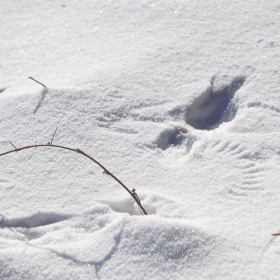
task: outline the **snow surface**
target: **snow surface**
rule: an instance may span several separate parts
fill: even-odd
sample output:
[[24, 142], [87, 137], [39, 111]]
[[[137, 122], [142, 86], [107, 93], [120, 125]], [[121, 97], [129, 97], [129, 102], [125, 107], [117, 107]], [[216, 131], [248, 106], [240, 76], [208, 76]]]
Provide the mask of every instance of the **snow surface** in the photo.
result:
[[[195, 1], [150, 1], [76, 0], [52, 1], [2, 0], [0, 7], [0, 74], [0, 153], [13, 149], [9, 141], [18, 147], [49, 142], [57, 126], [54, 144], [79, 148], [98, 160], [131, 189], [135, 188], [149, 216], [141, 216], [135, 203], [126, 191], [96, 165], [80, 154], [52, 148], [40, 148], [22, 151], [0, 157], [0, 279], [279, 279], [280, 237], [270, 235], [280, 231], [279, 204], [280, 155], [279, 128], [280, 113], [279, 80], [280, 6], [277, 0]], [[27, 77], [30, 76], [48, 86], [47, 90]]]

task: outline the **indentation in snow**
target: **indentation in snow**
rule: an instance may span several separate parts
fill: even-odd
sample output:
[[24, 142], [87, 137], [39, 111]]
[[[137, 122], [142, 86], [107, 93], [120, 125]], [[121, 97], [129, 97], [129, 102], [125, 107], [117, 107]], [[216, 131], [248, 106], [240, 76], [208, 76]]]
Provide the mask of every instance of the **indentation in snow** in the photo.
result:
[[245, 81], [245, 77], [241, 76], [237, 76], [230, 82], [225, 84], [224, 80], [228, 81], [228, 77], [223, 77], [217, 80], [214, 76], [211, 81], [211, 86], [205, 90], [202, 94], [195, 99], [193, 103], [186, 108], [185, 119], [186, 123], [197, 129], [207, 129], [209, 130], [215, 128], [223, 122], [227, 122], [232, 120], [236, 116], [237, 109], [235, 104], [231, 102], [237, 90], [239, 90]]
[[[135, 201], [129, 196], [128, 196], [124, 198], [123, 197], [119, 198], [115, 198], [112, 200], [97, 200], [101, 203], [107, 204], [113, 211], [121, 213], [127, 213], [130, 215], [140, 215], [140, 212]], [[143, 204], [144, 208], [146, 207]], [[141, 201], [141, 196], [140, 199]]]
[[177, 124], [171, 124], [161, 132], [155, 141], [155, 143], [160, 149], [165, 150], [171, 146], [177, 146], [181, 144], [185, 138], [188, 131], [183, 125]]
[[[139, 193], [138, 194], [141, 202], [148, 214], [151, 215], [155, 214], [159, 217], [170, 218], [188, 218], [189, 214], [185, 206], [172, 199], [163, 196], [158, 194], [152, 193], [145, 194]], [[138, 206], [132, 198], [127, 196], [127, 197], [114, 198], [114, 200], [99, 200], [99, 202], [108, 205], [113, 211], [121, 213], [126, 213], [132, 216], [139, 216], [140, 212]]]
[[1, 223], [3, 227], [22, 227], [27, 228], [43, 226], [52, 224], [60, 222], [65, 220], [69, 218], [69, 215], [62, 214], [51, 212], [38, 212], [30, 216], [17, 218], [6, 219], [2, 218], [2, 223], [0, 217], [0, 225]]
[[145, 208], [149, 215], [154, 214], [158, 217], [174, 219], [185, 219], [189, 218], [192, 214], [187, 206], [182, 204], [179, 202], [175, 200], [156, 193], [149, 193], [149, 194], [141, 196], [140, 195], [141, 199], [143, 205], [145, 205]]

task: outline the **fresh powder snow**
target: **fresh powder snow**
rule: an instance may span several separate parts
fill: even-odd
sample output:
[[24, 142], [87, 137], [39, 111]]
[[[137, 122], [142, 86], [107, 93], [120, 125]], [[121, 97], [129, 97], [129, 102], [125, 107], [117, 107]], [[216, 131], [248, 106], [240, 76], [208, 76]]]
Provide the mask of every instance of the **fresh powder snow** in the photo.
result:
[[[221, 1], [147, 0], [134, 1], [92, 0], [31, 1], [2, 0], [0, 23], [0, 154], [25, 146], [52, 143], [83, 151], [98, 161], [130, 189], [135, 189], [148, 215], [141, 215], [137, 204], [125, 189], [93, 162], [80, 153], [47, 146], [27, 149], [0, 156], [0, 279], [84, 279], [280, 279], [280, 236], [271, 234], [280, 233], [280, 126], [280, 81], [279, 77], [280, 5], [276, 0]], [[44, 85], [38, 84], [30, 76]]]

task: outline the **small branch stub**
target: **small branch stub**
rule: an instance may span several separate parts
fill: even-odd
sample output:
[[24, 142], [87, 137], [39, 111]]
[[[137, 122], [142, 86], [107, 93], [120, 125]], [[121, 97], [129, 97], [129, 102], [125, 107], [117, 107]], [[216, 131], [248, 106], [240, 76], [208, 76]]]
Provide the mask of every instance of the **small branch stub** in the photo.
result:
[[51, 146], [54, 139], [54, 137], [58, 128], [58, 126], [55, 130], [54, 135], [53, 133], [52, 139], [50, 143]]
[[18, 150], [18, 149], [12, 142], [8, 142], [16, 149], [14, 150]]
[[29, 78], [41, 85], [46, 88], [47, 88], [45, 85], [33, 78], [29, 76]]
[[136, 192], [136, 190], [134, 187], [131, 191], [132, 195], [133, 195], [134, 199], [136, 202], [139, 210], [141, 214], [142, 215], [146, 214], [147, 216], [147, 213], [142, 210], [142, 205], [140, 200]]

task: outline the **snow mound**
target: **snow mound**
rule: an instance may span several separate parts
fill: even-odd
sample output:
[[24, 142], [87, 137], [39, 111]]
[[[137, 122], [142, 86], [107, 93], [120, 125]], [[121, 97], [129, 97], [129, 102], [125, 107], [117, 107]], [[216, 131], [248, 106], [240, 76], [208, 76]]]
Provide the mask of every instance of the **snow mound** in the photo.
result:
[[[53, 224], [48, 224], [26, 228], [4, 227], [1, 232], [0, 239], [1, 254], [0, 273], [1, 279], [11, 278], [30, 279], [41, 277], [50, 270], [49, 262], [61, 263], [61, 270], [65, 270], [65, 267], [79, 265], [88, 270], [90, 278], [99, 277], [106, 280], [111, 274], [113, 268], [116, 278], [125, 273], [125, 280], [132, 276], [136, 279], [143, 279], [147, 277], [160, 277], [166, 271], [173, 272], [174, 267], [178, 265], [176, 274], [180, 275], [180, 270], [194, 265], [198, 267], [206, 262], [217, 250], [218, 239], [203, 230], [193, 222], [184, 220], [184, 221], [162, 218], [154, 215], [150, 216], [130, 216], [125, 213], [116, 213], [105, 204], [97, 204], [91, 208], [78, 215], [73, 215], [67, 219]], [[161, 196], [151, 195], [145, 201], [153, 201], [157, 205], [164, 200]], [[55, 278], [62, 273], [56, 265], [56, 270], [51, 272], [50, 276]], [[31, 216], [38, 220], [43, 214], [36, 213]], [[69, 277], [71, 273], [66, 270], [65, 277]], [[26, 254], [30, 256], [25, 260]]]
[[[142, 193], [138, 193], [138, 194], [142, 204], [149, 215], [156, 215], [157, 217], [168, 218], [175, 218], [177, 219], [188, 218], [190, 215], [185, 205], [183, 205], [175, 200], [156, 193]], [[140, 212], [138, 207], [134, 200], [130, 199], [132, 198], [128, 196], [126, 197], [114, 198], [114, 200], [99, 200], [100, 204], [101, 203], [107, 204], [113, 211], [121, 213], [126, 213], [130, 215], [135, 216], [133, 215], [140, 216]]]
[[[204, 232], [197, 227], [186, 222], [182, 223], [177, 221], [168, 220], [152, 216], [143, 218], [129, 218], [124, 228], [121, 241], [119, 246], [120, 250], [116, 251], [115, 268], [116, 277], [120, 277], [122, 272], [129, 276], [138, 279], [152, 278], [153, 279], [162, 279], [164, 273], [174, 273], [174, 265], [178, 265], [174, 276], [180, 276], [180, 269], [194, 266], [199, 267], [203, 264], [207, 263], [208, 258], [215, 252], [217, 241], [214, 237]], [[109, 268], [106, 264], [105, 271]], [[145, 271], [143, 268], [145, 265]]]

